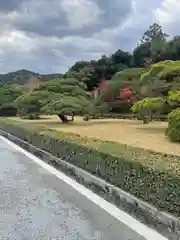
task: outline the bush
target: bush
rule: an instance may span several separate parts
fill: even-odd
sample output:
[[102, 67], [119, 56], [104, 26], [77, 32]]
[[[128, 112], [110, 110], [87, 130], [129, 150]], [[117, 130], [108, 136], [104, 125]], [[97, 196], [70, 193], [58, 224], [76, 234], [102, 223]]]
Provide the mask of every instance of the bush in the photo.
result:
[[37, 147], [49, 152], [56, 156], [89, 172], [117, 186], [139, 198], [152, 204], [159, 209], [178, 215], [180, 211], [180, 157], [152, 152], [152, 151], [136, 148], [114, 142], [110, 142], [87, 138], [83, 138], [78, 135], [70, 133], [58, 132], [54, 130], [50, 130], [42, 126], [38, 127], [32, 124], [25, 124], [6, 119], [5, 121], [1, 120], [0, 123], [0, 128], [36, 146]]
[[167, 134], [170, 140], [174, 142], [180, 142], [180, 108], [176, 108], [178, 109], [172, 111], [168, 116], [168, 125]]

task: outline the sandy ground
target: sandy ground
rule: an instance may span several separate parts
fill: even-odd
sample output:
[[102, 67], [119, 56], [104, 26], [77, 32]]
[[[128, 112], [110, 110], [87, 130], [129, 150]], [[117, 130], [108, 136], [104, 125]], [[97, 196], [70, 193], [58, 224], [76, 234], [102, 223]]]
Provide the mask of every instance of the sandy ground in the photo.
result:
[[[176, 155], [180, 155], [180, 144], [176, 143], [171, 143], [165, 135], [165, 131], [167, 127], [167, 122], [153, 122], [149, 124], [145, 125], [140, 121], [130, 120], [108, 119], [94, 120], [87, 122], [82, 121], [82, 119], [78, 118], [72, 123], [63, 125], [56, 116], [52, 117], [47, 117], [41, 120], [35, 121], [30, 121], [31, 123], [38, 124], [44, 124], [48, 126], [48, 128], [56, 129], [57, 130], [79, 134], [82, 136], [87, 136], [104, 140], [114, 141], [127, 144], [133, 146], [149, 149], [159, 152]], [[21, 120], [24, 122], [29, 122], [28, 120]]]

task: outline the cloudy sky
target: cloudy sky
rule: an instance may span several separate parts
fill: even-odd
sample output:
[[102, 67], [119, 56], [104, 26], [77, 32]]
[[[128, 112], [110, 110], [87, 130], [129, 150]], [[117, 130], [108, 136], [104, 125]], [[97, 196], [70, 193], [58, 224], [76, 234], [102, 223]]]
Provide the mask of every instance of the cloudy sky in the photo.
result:
[[118, 48], [131, 51], [141, 37], [144, 31], [154, 22], [160, 23], [163, 27], [164, 31], [172, 35], [180, 35], [180, 17], [180, 0], [117, 0], [0, 0], [0, 73], [4, 73], [21, 69], [26, 69], [41, 73], [64, 72], [77, 60], [85, 60], [96, 59], [104, 54], [110, 54]]

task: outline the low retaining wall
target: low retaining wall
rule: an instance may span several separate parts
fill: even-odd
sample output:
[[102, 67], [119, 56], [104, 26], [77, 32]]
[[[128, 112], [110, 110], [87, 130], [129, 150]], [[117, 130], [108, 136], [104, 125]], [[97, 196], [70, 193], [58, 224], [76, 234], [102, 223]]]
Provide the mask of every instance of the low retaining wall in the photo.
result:
[[31, 153], [38, 157], [47, 163], [62, 171], [67, 175], [74, 179], [108, 201], [114, 204], [122, 210], [123, 210], [143, 223], [156, 230], [171, 240], [178, 240], [180, 236], [180, 232], [177, 231], [180, 230], [180, 220], [169, 214], [162, 212], [145, 202], [140, 200], [124, 191], [89, 173], [71, 164], [64, 161], [59, 158], [53, 156], [49, 153], [37, 148], [34, 146], [6, 132], [0, 130], [0, 135], [8, 139], [21, 147]]

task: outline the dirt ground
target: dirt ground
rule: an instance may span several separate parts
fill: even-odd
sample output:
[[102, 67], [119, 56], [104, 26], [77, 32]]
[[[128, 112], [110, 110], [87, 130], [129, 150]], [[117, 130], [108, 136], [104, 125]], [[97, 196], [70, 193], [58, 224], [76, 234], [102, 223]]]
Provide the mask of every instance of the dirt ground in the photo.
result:
[[[165, 131], [167, 127], [167, 122], [153, 122], [144, 126], [141, 121], [129, 120], [109, 119], [93, 120], [86, 122], [80, 118], [76, 118], [74, 122], [69, 124], [62, 124], [56, 116], [51, 117], [44, 117], [44, 119], [38, 120], [20, 120], [26, 122], [30, 122], [33, 124], [44, 124], [48, 126], [48, 128], [54, 129], [62, 131], [75, 133], [83, 136], [87, 136], [104, 140], [114, 141], [134, 146], [153, 150], [159, 152], [176, 155], [180, 155], [180, 144], [176, 143], [171, 143], [165, 135]], [[20, 119], [15, 118], [19, 121]]]

